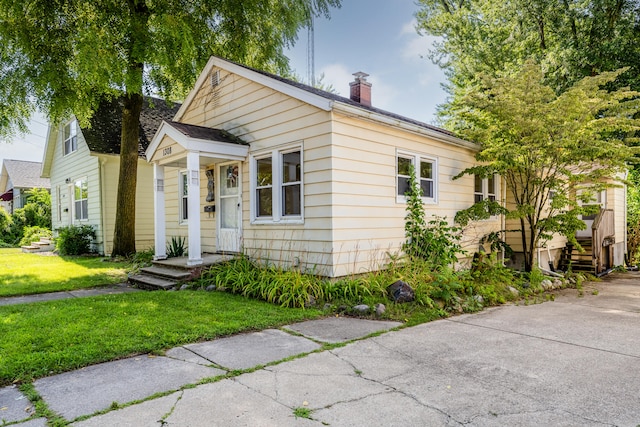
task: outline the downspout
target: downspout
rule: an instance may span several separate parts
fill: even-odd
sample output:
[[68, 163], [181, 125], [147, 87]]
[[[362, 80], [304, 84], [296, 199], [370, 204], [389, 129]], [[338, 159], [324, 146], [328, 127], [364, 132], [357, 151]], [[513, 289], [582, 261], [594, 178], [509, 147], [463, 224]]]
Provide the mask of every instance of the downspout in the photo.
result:
[[[506, 179], [501, 177], [501, 184], [502, 182], [501, 188], [502, 204], [505, 209], [507, 205], [506, 194], [507, 194], [506, 189]], [[504, 235], [504, 239], [505, 245], [507, 240], [506, 227], [506, 216], [504, 213], [501, 217], [501, 230], [503, 230]], [[505, 267], [505, 248], [503, 244], [501, 251], [502, 255], [502, 266]]]
[[99, 178], [100, 182], [99, 186], [100, 190], [100, 208], [101, 216], [100, 220], [101, 224], [102, 243], [103, 255], [106, 255], [106, 215], [105, 208], [106, 204], [104, 200], [105, 196], [104, 180], [104, 166], [107, 162], [107, 158], [101, 157], [99, 159]]
[[624, 238], [623, 257], [623, 261], [626, 267], [626, 262], [628, 258], [628, 207], [627, 202], [628, 204], [628, 199], [627, 190], [628, 192], [626, 181], [628, 177], [628, 169], [624, 174], [624, 199], [623, 197], [624, 203], [623, 207], [624, 211], [624, 221], [623, 234]]

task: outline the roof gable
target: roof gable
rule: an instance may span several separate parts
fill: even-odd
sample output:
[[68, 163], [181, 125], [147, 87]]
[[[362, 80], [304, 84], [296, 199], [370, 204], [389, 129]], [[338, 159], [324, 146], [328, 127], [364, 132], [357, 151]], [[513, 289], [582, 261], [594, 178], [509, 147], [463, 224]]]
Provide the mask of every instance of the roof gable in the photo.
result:
[[5, 159], [3, 162], [3, 166], [2, 171], [7, 173], [6, 179], [11, 182], [13, 188], [50, 188], [50, 180], [47, 178], [41, 178], [42, 163], [38, 162], [24, 161], [19, 160]]
[[195, 85], [176, 114], [174, 120], [180, 121], [196, 97], [200, 89], [210, 76], [212, 71], [217, 67], [273, 89], [326, 111], [337, 110], [366, 119], [373, 120], [391, 126], [426, 135], [437, 140], [471, 149], [478, 150], [478, 145], [460, 138], [450, 131], [371, 106], [367, 106], [347, 98], [301, 83], [214, 56], [212, 56], [201, 73]]

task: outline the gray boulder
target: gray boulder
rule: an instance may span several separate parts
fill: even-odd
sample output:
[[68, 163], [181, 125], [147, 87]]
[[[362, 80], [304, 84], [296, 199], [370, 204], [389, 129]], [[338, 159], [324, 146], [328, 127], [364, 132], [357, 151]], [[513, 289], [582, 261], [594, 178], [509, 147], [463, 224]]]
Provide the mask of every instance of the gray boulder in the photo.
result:
[[398, 303], [409, 302], [413, 301], [415, 298], [415, 293], [413, 289], [405, 282], [400, 279], [392, 284], [387, 288], [387, 292], [389, 296], [393, 301]]

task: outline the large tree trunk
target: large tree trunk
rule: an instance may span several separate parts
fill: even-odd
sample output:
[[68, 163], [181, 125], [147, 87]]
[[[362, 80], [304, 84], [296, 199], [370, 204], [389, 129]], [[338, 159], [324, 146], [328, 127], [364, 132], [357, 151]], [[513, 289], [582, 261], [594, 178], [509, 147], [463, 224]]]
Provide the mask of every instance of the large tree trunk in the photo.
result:
[[135, 243], [135, 223], [138, 152], [140, 115], [143, 103], [143, 97], [139, 94], [125, 94], [122, 112], [122, 119], [120, 164], [117, 196], [116, 215], [112, 256], [127, 256], [136, 252]]

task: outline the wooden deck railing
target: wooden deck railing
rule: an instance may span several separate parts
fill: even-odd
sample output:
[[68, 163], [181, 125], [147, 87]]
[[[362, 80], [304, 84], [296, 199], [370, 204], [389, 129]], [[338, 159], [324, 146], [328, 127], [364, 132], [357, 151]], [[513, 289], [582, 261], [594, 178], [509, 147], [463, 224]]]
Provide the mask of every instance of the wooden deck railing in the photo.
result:
[[[601, 273], [605, 267], [605, 261], [603, 258], [603, 248], [606, 239], [613, 240], [615, 237], [614, 210], [610, 209], [602, 209], [593, 221], [592, 230], [592, 236], [593, 260], [596, 274]], [[610, 240], [609, 244], [614, 243]]]

